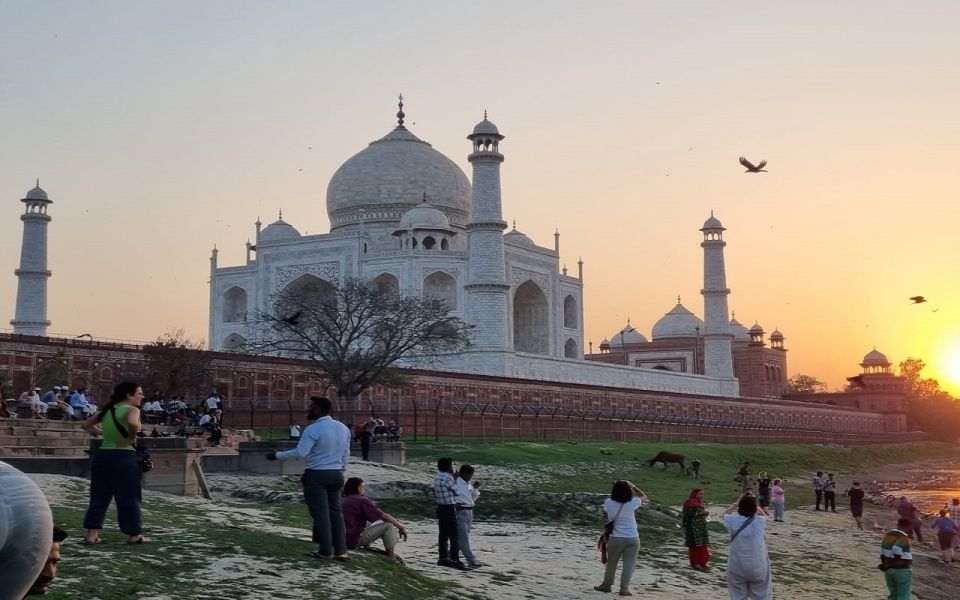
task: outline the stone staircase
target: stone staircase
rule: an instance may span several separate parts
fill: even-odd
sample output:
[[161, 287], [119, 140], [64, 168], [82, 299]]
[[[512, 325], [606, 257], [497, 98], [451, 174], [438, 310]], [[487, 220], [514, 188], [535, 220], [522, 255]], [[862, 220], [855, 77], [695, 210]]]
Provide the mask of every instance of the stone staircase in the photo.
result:
[[1, 419], [0, 424], [0, 459], [8, 457], [87, 457], [91, 436], [81, 428], [79, 422], [55, 421], [40, 419]]

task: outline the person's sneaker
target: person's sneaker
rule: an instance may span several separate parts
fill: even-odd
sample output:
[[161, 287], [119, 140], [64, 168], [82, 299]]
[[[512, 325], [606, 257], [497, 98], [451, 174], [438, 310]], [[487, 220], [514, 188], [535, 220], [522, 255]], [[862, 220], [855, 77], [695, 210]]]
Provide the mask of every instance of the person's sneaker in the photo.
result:
[[633, 595], [629, 588], [621, 588], [619, 592], [619, 596], [633, 596]]
[[478, 563], [472, 563], [467, 565], [470, 570], [479, 568], [483, 566], [481, 563], [477, 562]]
[[612, 587], [608, 586], [602, 584], [600, 585], [594, 586], [594, 590], [602, 592], [612, 592]]
[[447, 559], [440, 559], [436, 562], [438, 566], [449, 566], [450, 561]]
[[458, 561], [448, 561], [446, 566], [460, 570], [469, 570], [467, 566], [461, 561], [457, 560]]

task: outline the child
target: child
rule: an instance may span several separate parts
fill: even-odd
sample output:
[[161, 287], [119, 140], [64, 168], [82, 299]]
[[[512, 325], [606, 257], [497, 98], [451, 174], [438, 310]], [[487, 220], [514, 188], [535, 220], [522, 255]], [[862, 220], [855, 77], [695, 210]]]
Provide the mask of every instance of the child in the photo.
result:
[[784, 484], [780, 478], [773, 479], [773, 484], [771, 488], [771, 503], [773, 507], [775, 522], [783, 522], [783, 519], [785, 507], [785, 489], [781, 486]]

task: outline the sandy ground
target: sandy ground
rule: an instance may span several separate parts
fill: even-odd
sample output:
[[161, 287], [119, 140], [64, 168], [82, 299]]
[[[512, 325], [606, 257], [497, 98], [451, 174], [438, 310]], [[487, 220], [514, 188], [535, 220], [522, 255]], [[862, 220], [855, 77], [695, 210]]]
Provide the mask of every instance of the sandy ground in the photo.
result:
[[[471, 544], [484, 567], [466, 573], [436, 566], [436, 525], [432, 518], [409, 522], [409, 539], [397, 549], [409, 567], [434, 578], [458, 582], [490, 599], [599, 598], [607, 596], [592, 589], [601, 580], [603, 569], [595, 547], [596, 533], [566, 527], [500, 522], [476, 522]], [[876, 568], [882, 529], [890, 523], [894, 512], [888, 507], [868, 506], [864, 521], [869, 530], [859, 533], [845, 506], [836, 513], [814, 512], [811, 507], [791, 507], [789, 497], [785, 523], [767, 523], [767, 541], [772, 563], [775, 597], [796, 600], [829, 600], [852, 596], [865, 599], [887, 597], [882, 575]], [[631, 586], [637, 596], [668, 600], [694, 598], [727, 599], [724, 577], [726, 534], [711, 532], [715, 570], [704, 574], [688, 568], [680, 529], [656, 551], [642, 548]], [[309, 540], [309, 522], [301, 528], [278, 524], [269, 511], [255, 506], [237, 506], [236, 490], [270, 490], [295, 497], [298, 493], [295, 477], [217, 475], [210, 478], [216, 497], [211, 501], [162, 495], [163, 499], [185, 505], [198, 516], [301, 540]], [[960, 597], [960, 564], [941, 565], [932, 546], [919, 544], [915, 564], [915, 598], [926, 600], [952, 600]], [[420, 493], [433, 474], [428, 464], [401, 468], [362, 464], [351, 466], [351, 474], [372, 482], [370, 495]], [[245, 556], [225, 556], [206, 565], [207, 576], [221, 581], [264, 565]], [[67, 491], [84, 485], [83, 481], [48, 475], [33, 476], [55, 504], [69, 503]], [[279, 564], [268, 567], [276, 572], [276, 597], [297, 597], [296, 590], [303, 589], [302, 573]], [[358, 574], [325, 570], [335, 590], [342, 579], [344, 594], [332, 594], [330, 598], [350, 597]], [[922, 474], [922, 469], [890, 468], [888, 473], [876, 473], [880, 486], [885, 475]], [[360, 551], [359, 560], [384, 560], [379, 556]], [[505, 470], [497, 476], [503, 482], [519, 476]], [[714, 506], [710, 510], [718, 517], [725, 507]], [[148, 492], [144, 501], [149, 502], [155, 494]], [[267, 597], [253, 592], [247, 598]], [[158, 539], [165, 537], [164, 531], [156, 531]]]

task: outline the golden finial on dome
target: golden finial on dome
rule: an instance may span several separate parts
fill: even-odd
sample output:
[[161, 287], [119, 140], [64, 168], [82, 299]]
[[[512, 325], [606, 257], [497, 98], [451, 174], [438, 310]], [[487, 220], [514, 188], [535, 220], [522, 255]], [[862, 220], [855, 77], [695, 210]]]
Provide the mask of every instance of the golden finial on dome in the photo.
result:
[[404, 120], [405, 114], [403, 111], [403, 99], [402, 93], [397, 97], [399, 98], [398, 105], [399, 109], [397, 113], [398, 123], [398, 128], [404, 128]]

